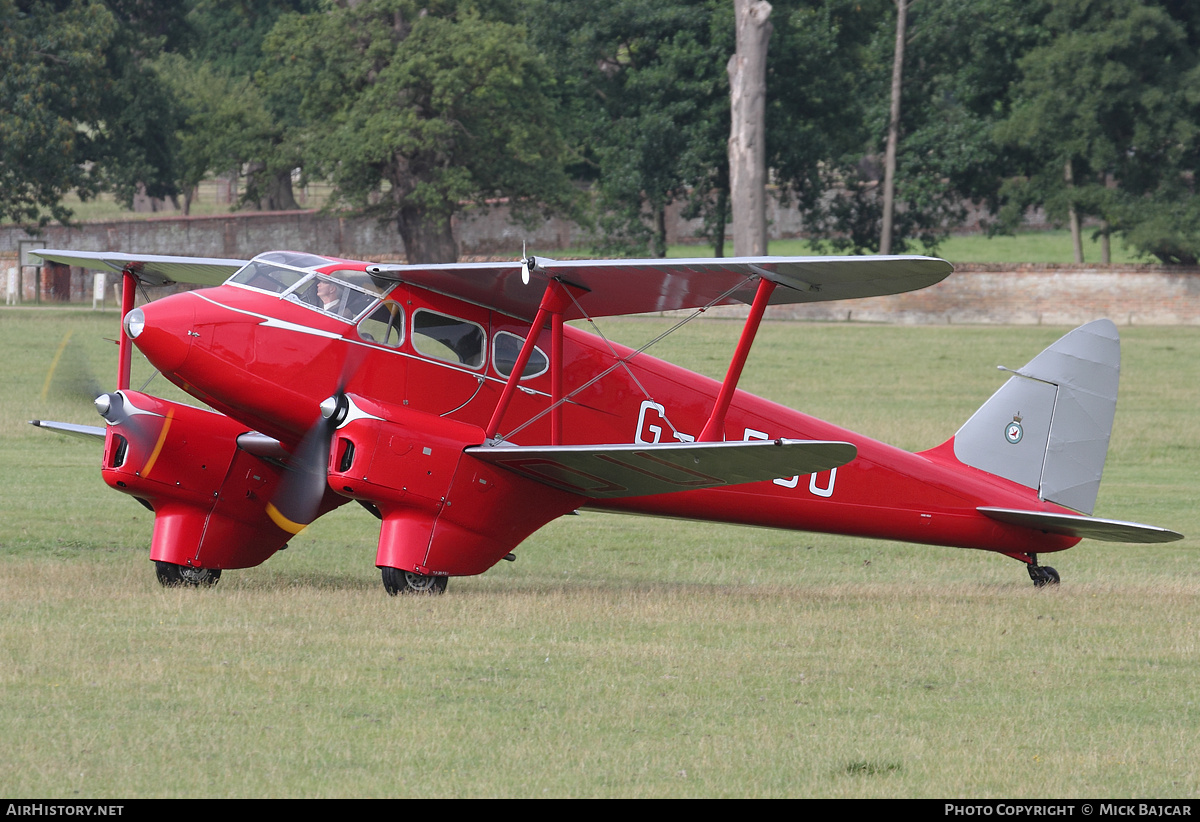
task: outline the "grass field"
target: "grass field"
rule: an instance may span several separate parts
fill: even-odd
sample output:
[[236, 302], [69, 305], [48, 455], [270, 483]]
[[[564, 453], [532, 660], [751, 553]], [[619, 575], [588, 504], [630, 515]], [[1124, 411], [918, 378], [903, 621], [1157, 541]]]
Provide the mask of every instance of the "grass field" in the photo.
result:
[[[330, 514], [260, 568], [228, 572], [212, 590], [161, 590], [147, 559], [151, 515], [99, 481], [97, 448], [35, 430], [23, 421], [36, 416], [95, 424], [99, 417], [67, 389], [92, 370], [106, 383], [115, 369], [115, 313], [0, 309], [0, 469], [6, 477], [0, 500], [0, 793], [8, 797], [357, 796], [460, 796], [1185, 797], [1200, 796], [1200, 712], [1196, 692], [1200, 615], [1200, 514], [1195, 503], [1200, 446], [1200, 328], [1123, 328], [1122, 398], [1097, 514], [1164, 525], [1190, 535], [1181, 544], [1135, 547], [1086, 542], [1050, 561], [1064, 577], [1060, 588], [1035, 590], [1020, 563], [992, 554], [807, 534], [584, 513], [552, 523], [518, 549], [518, 558], [476, 578], [455, 579], [441, 598], [388, 598], [373, 566], [378, 524], [355, 505]], [[907, 448], [926, 448], [946, 439], [1003, 380], [994, 365], [1019, 366], [1065, 330], [1036, 327], [908, 327], [767, 323], [742, 381], [747, 389]], [[740, 326], [736, 322], [700, 320], [653, 352], [709, 375], [721, 375]], [[622, 320], [604, 328], [633, 343], [658, 333], [661, 320]], [[67, 331], [72, 333], [49, 387], [45, 375]], [[135, 366], [134, 387], [150, 375], [143, 362]], [[148, 390], [173, 396], [159, 377]]]

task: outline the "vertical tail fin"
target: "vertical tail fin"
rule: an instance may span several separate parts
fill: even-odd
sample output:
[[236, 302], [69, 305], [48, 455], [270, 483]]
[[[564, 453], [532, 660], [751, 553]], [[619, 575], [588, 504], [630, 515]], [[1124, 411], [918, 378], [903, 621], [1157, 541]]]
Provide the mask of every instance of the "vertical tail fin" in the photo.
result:
[[1093, 512], [1102, 474], [1115, 412], [1120, 366], [1119, 334], [1110, 320], [1099, 320], [1080, 326], [1054, 343], [1021, 368], [964, 424], [954, 437], [954, 453], [959, 461], [1037, 490], [1040, 498], [1089, 514]]

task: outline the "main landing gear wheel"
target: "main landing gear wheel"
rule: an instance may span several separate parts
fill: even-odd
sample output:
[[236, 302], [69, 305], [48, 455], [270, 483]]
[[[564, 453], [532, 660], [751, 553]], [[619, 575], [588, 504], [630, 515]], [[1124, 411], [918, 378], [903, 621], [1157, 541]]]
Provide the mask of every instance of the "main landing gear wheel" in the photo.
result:
[[425, 594], [436, 595], [444, 593], [447, 586], [448, 578], [444, 576], [429, 576], [390, 567], [381, 568], [383, 584], [388, 594], [394, 596], [401, 594]]
[[1040, 588], [1050, 585], [1056, 585], [1060, 584], [1060, 575], [1053, 567], [1047, 566], [1039, 566], [1035, 562], [1026, 567], [1035, 587]]
[[162, 561], [155, 561], [156, 573], [159, 583], [165, 587], [210, 587], [219, 581], [221, 574], [221, 569], [199, 568], [179, 565]]

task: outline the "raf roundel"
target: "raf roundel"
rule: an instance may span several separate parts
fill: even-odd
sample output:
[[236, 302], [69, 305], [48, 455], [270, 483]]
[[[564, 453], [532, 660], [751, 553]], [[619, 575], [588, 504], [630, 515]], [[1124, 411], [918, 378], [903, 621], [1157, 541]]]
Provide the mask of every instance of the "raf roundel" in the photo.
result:
[[1016, 444], [1020, 442], [1023, 436], [1023, 429], [1020, 422], [1014, 421], [1007, 425], [1005, 432], [1005, 437], [1008, 442], [1012, 444]]

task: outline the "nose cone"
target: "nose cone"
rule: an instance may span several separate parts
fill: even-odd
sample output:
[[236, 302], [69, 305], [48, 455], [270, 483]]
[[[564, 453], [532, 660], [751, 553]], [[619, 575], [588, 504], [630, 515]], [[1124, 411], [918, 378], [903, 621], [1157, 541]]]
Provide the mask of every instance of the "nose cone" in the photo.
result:
[[194, 299], [190, 294], [185, 293], [162, 298], [130, 312], [125, 319], [126, 332], [151, 363], [162, 372], [169, 373], [178, 370], [186, 360], [193, 338], [195, 318]]

